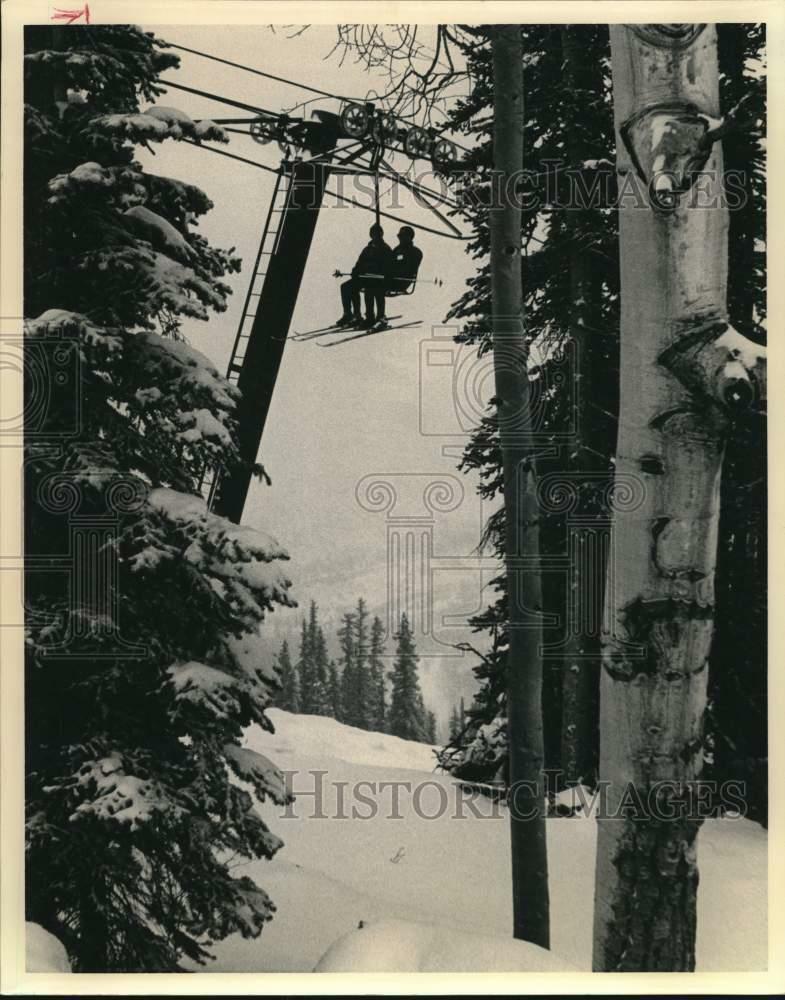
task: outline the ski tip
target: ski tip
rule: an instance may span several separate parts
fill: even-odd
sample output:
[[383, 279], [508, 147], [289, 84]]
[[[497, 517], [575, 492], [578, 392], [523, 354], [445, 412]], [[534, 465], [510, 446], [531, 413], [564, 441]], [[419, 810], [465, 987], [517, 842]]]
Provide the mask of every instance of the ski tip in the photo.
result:
[[350, 336], [346, 336], [336, 340], [323, 341], [317, 340], [317, 345], [321, 347], [329, 347], [336, 346], [373, 335], [384, 332], [417, 328], [422, 325], [422, 320], [417, 320], [406, 323], [389, 325], [383, 328], [363, 330], [359, 332], [352, 332]]

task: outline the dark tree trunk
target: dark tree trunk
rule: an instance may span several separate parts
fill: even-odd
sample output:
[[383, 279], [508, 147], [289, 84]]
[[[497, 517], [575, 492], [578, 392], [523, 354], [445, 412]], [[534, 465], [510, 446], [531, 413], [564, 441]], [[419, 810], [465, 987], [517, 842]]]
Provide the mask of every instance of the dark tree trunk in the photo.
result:
[[[748, 817], [767, 825], [767, 621], [766, 420], [758, 415], [740, 423], [726, 453], [722, 488], [718, 556], [717, 619], [710, 663], [709, 688], [713, 758], [707, 776], [718, 782], [730, 780], [743, 782]], [[726, 170], [742, 182], [744, 199], [729, 215], [728, 309], [734, 327], [752, 339], [763, 340], [762, 312], [765, 307], [765, 184], [760, 139], [755, 130], [742, 129], [729, 133], [722, 143]], [[765, 25], [725, 23], [717, 26], [721, 93], [724, 108], [733, 107], [745, 96], [749, 99], [752, 83], [745, 61], [760, 53], [765, 41]]]
[[492, 32], [494, 113], [494, 202], [489, 214], [491, 246], [494, 370], [503, 465], [506, 524], [505, 549], [509, 607], [508, 712], [514, 937], [549, 947], [549, 908], [543, 772], [541, 583], [539, 566], [538, 515], [533, 467], [527, 349], [524, 336], [521, 264], [521, 210], [509, 193], [523, 163], [523, 78], [521, 25], [496, 25]]
[[[592, 783], [596, 777], [599, 750], [598, 733], [600, 633], [591, 623], [601, 617], [607, 547], [602, 532], [594, 531], [589, 521], [596, 508], [596, 473], [607, 471], [607, 454], [613, 443], [602, 439], [602, 423], [590, 407], [591, 399], [607, 404], [601, 393], [604, 380], [600, 369], [597, 310], [600, 294], [582, 235], [590, 231], [589, 208], [580, 205], [573, 191], [562, 213], [568, 237], [570, 297], [570, 333], [578, 377], [572, 419], [578, 437], [567, 466], [574, 481], [576, 501], [571, 520], [584, 523], [566, 536], [570, 566], [566, 590], [567, 639], [562, 669], [561, 765], [566, 783]], [[586, 26], [565, 26], [561, 30], [565, 88], [576, 105], [597, 97], [601, 90], [601, 69], [593, 47], [585, 43]], [[576, 172], [593, 151], [575, 115], [564, 135], [569, 165]]]

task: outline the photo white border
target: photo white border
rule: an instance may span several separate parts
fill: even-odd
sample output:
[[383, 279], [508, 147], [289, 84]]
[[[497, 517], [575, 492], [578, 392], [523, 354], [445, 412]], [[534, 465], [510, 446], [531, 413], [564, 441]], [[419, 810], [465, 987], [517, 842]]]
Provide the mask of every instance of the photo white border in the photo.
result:
[[[308, 995], [401, 994], [757, 994], [785, 992], [785, 954], [771, 943], [785, 940], [785, 852], [782, 789], [785, 725], [770, 725], [784, 716], [785, 652], [783, 595], [777, 584], [778, 556], [784, 555], [785, 466], [775, 462], [777, 441], [785, 441], [784, 398], [777, 392], [768, 393], [769, 450], [769, 734], [770, 738], [769, 909], [769, 972], [756, 973], [504, 973], [317, 974], [309, 973], [38, 974], [25, 972], [23, 886], [23, 702], [21, 630], [1, 627], [3, 622], [21, 620], [19, 580], [14, 572], [0, 572], [0, 990], [4, 994]], [[768, 103], [768, 271], [769, 325], [772, 331], [768, 352], [769, 384], [784, 385], [782, 331], [785, 292], [783, 242], [785, 167], [785, 5], [779, 0], [593, 0], [520, 0], [444, 0], [364, 3], [329, 0], [270, 2], [263, 0], [180, 0], [164, 3], [153, 0], [89, 0], [91, 23], [133, 23], [162, 25], [233, 25], [322, 23], [499, 23], [512, 21], [550, 23], [766, 21], [767, 27]], [[22, 31], [24, 24], [49, 24], [54, 8], [78, 8], [84, 0], [52, 4], [28, 0], [2, 0], [2, 28], [0, 168], [0, 318], [6, 334], [21, 324], [22, 308]], [[0, 440], [0, 570], [14, 565], [21, 532], [21, 448]], [[21, 376], [3, 369], [0, 373], [0, 420], [21, 412]]]

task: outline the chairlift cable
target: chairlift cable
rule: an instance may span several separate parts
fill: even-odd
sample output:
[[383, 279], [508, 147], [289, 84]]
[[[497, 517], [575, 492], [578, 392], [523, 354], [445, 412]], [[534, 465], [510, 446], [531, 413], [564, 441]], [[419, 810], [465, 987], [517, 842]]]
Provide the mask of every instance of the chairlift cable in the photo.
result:
[[243, 118], [224, 118], [210, 117], [210, 121], [217, 125], [231, 125], [244, 124], [249, 125], [258, 119], [245, 117]]
[[[168, 42], [169, 47], [196, 55], [243, 70], [262, 77], [286, 84], [315, 94], [319, 96], [345, 102], [364, 104], [373, 99], [367, 96], [363, 98], [334, 94], [302, 83], [241, 64], [195, 49], [174, 43]], [[217, 97], [213, 95], [202, 95], [211, 96], [216, 100], [253, 110], [251, 106], [239, 104], [230, 100]], [[464, 152], [470, 152], [470, 149], [452, 139], [453, 145]], [[301, 102], [301, 105], [295, 105], [293, 110], [309, 102]], [[386, 95], [382, 95], [375, 100], [381, 101]], [[162, 79], [161, 82], [172, 86], [176, 84], [169, 84]]]
[[[238, 128], [225, 125], [221, 125], [223, 131], [237, 135], [241, 135], [243, 136], [250, 137], [250, 133], [246, 130]], [[216, 124], [220, 124], [213, 119], [209, 119]]]
[[276, 118], [281, 117], [276, 113], [260, 107], [220, 96], [195, 88], [161, 78], [159, 82], [167, 87], [173, 88], [203, 97], [251, 112], [257, 115], [270, 115]]
[[182, 137], [180, 141], [186, 142], [204, 150], [254, 166], [264, 171], [274, 174], [280, 174], [280, 168], [272, 168], [259, 162], [219, 148], [201, 143], [186, 137]]
[[364, 104], [364, 99], [347, 97], [331, 93], [279, 76], [242, 64], [206, 53], [202, 51], [173, 43], [166, 43], [169, 47], [193, 54], [221, 63], [279, 82], [325, 97], [345, 101], [353, 101]]

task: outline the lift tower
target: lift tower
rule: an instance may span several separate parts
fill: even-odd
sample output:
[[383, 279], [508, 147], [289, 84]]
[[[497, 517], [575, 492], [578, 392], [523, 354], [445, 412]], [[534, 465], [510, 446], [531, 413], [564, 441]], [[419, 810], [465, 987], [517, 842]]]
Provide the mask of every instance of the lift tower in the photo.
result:
[[236, 410], [237, 440], [242, 465], [221, 471], [212, 484], [212, 510], [236, 523], [240, 522], [259, 448], [301, 283], [313, 238], [338, 136], [336, 125], [328, 121], [309, 124], [303, 147], [313, 155], [308, 159], [284, 159], [270, 207], [228, 370], [229, 379], [236, 384], [242, 395]]

